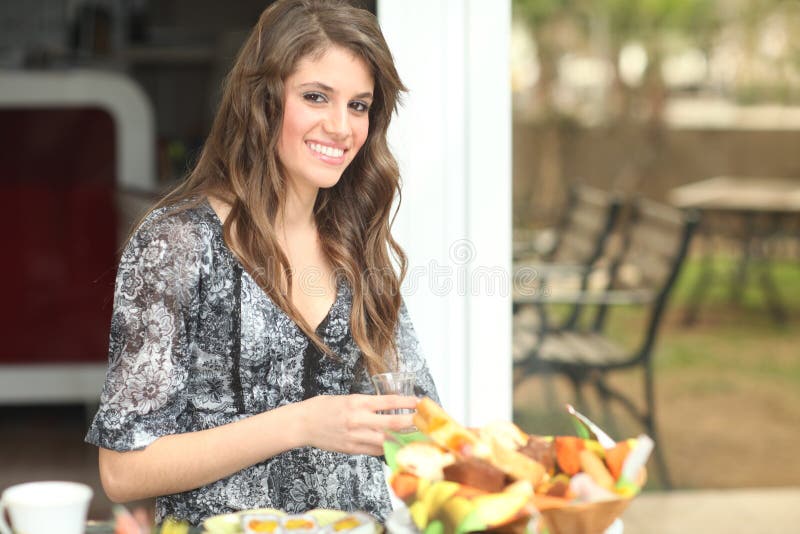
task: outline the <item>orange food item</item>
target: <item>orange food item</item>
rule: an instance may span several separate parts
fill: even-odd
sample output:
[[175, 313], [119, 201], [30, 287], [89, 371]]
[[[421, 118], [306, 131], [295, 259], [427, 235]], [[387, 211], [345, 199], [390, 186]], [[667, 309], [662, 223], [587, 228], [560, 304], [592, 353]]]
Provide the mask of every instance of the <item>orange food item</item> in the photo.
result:
[[271, 533], [276, 531], [279, 525], [277, 521], [269, 520], [251, 519], [247, 525], [250, 530], [256, 532], [260, 532]]
[[624, 461], [630, 451], [630, 447], [627, 441], [622, 441], [617, 443], [615, 447], [607, 450], [606, 449], [605, 460], [606, 465], [609, 471], [616, 481], [619, 479]]
[[420, 480], [413, 474], [402, 472], [398, 472], [391, 478], [391, 485], [392, 489], [399, 499], [405, 500], [415, 494]]
[[489, 433], [482, 442], [478, 435], [456, 422], [437, 404], [429, 398], [424, 398], [419, 401], [414, 419], [414, 423], [418, 429], [430, 437], [433, 442], [461, 457], [475, 457], [486, 461], [515, 480], [527, 480], [534, 484], [538, 483], [546, 473], [542, 465], [512, 448], [505, 446], [506, 439], [497, 439], [496, 432]]
[[476, 440], [470, 434], [462, 433], [464, 434], [456, 433], [446, 440], [445, 445], [447, 449], [457, 452], [464, 456], [469, 456], [472, 452]]
[[303, 518], [289, 518], [284, 523], [284, 527], [288, 530], [313, 530], [316, 526], [313, 522], [307, 519]]
[[590, 476], [595, 483], [604, 488], [611, 490], [614, 486], [615, 479], [612, 476], [601, 459], [591, 451], [584, 450], [579, 453], [582, 470]]
[[571, 436], [555, 436], [556, 461], [561, 471], [571, 476], [576, 474], [581, 470], [580, 453], [585, 447], [584, 441], [580, 438]]
[[420, 400], [413, 418], [415, 426], [440, 446], [463, 456], [468, 456], [472, 454], [474, 448], [478, 441], [478, 436], [455, 421], [437, 404], [427, 397]]
[[359, 520], [353, 517], [347, 517], [337, 522], [333, 526], [333, 531], [339, 532], [345, 530], [350, 530], [360, 525]]

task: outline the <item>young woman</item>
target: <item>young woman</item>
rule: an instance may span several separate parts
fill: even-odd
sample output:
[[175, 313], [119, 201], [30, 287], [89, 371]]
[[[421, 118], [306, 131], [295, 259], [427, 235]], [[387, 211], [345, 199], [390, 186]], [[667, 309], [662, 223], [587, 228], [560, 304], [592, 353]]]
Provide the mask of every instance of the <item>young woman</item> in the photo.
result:
[[161, 201], [136, 229], [123, 254], [118, 271], [110, 340], [110, 364], [98, 411], [86, 439], [100, 448], [100, 474], [106, 493], [116, 502], [156, 496], [157, 520], [171, 516], [197, 524], [210, 515], [267, 506], [295, 513], [318, 507], [368, 511], [383, 520], [391, 509], [380, 456], [386, 431], [410, 427], [411, 415], [383, 415], [379, 411], [416, 407], [416, 397], [373, 395], [369, 375], [386, 370], [412, 370], [417, 372], [417, 395], [437, 396], [399, 292], [406, 257], [390, 234], [391, 205], [398, 188], [398, 167], [387, 147], [386, 133], [402, 85], [377, 22], [369, 12], [332, 0], [278, 0], [264, 12], [232, 67], [213, 127], [195, 169], [183, 184]]

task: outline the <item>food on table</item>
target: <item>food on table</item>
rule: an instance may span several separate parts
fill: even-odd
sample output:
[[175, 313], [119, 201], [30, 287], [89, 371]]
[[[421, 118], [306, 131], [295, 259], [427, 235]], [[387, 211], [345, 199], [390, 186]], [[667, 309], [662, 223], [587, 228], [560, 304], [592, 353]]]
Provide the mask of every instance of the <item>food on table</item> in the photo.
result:
[[605, 450], [605, 458], [606, 464], [611, 474], [615, 480], [619, 479], [624, 461], [631, 449], [631, 440], [627, 440], [616, 443], [615, 447]]
[[242, 516], [242, 527], [245, 534], [255, 534], [259, 533], [278, 534], [305, 534], [317, 532], [319, 527], [317, 521], [310, 514], [294, 515], [260, 514], [246, 514]]
[[475, 450], [479, 445], [479, 437], [455, 421], [437, 404], [427, 397], [418, 402], [416, 413], [414, 415], [414, 423], [417, 428], [446, 451], [465, 456], [483, 457], [489, 454], [484, 442], [482, 450]]
[[570, 489], [570, 479], [569, 475], [560, 473], [541, 483], [536, 489], [537, 493], [553, 497], [558, 497], [568, 499], [572, 499], [575, 495]]
[[484, 431], [483, 436], [464, 427], [455, 421], [439, 406], [429, 398], [424, 398], [418, 404], [414, 419], [415, 426], [446, 451], [452, 453], [458, 458], [477, 458], [485, 461], [515, 480], [528, 480], [534, 484], [538, 482], [545, 473], [542, 465], [516, 450], [516, 444], [513, 438], [507, 439], [507, 434], [522, 433], [519, 429], [499, 435], [491, 431]]
[[327, 526], [323, 531], [327, 534], [375, 534], [378, 530], [378, 526], [375, 520], [367, 514], [359, 512], [355, 512], [344, 517]]
[[477, 429], [478, 436], [484, 440], [494, 440], [500, 443], [504, 447], [512, 449], [518, 449], [524, 446], [529, 441], [529, 436], [513, 423], [504, 421], [495, 421]]
[[455, 482], [466, 485], [489, 492], [500, 492], [506, 485], [506, 476], [504, 472], [485, 461], [477, 458], [465, 458], [444, 467], [443, 472], [443, 478], [449, 481]]
[[277, 534], [379, 534], [383, 530], [372, 515], [361, 512], [350, 512], [328, 509], [314, 509], [303, 514], [289, 515], [282, 511], [269, 508], [262, 508], [215, 516], [207, 519], [203, 523], [204, 534], [252, 534], [258, 532], [270, 532]]
[[519, 450], [520, 453], [525, 455], [536, 461], [542, 465], [548, 475], [552, 476], [555, 471], [555, 461], [556, 454], [554, 440], [544, 438], [537, 436], [530, 436], [528, 440]]
[[242, 516], [242, 527], [245, 534], [258, 534], [262, 533], [275, 534], [282, 534], [283, 530], [281, 527], [281, 519], [279, 516], [270, 514], [250, 514]]
[[514, 449], [506, 447], [496, 440], [490, 439], [491, 454], [486, 459], [505, 473], [511, 478], [515, 480], [523, 480], [535, 485], [539, 483], [546, 474], [543, 465]]
[[283, 527], [288, 531], [297, 532], [295, 531], [310, 530], [316, 528], [316, 521], [307, 516], [291, 516], [283, 519]]
[[453, 454], [445, 451], [433, 443], [423, 442], [412, 443], [398, 452], [396, 459], [397, 463], [402, 467], [403, 471], [413, 474], [421, 478], [432, 480], [439, 480], [443, 479], [443, 469], [447, 466], [453, 464], [455, 461]]
[[584, 449], [579, 453], [579, 457], [581, 469], [584, 473], [588, 474], [595, 483], [604, 488], [611, 490], [615, 486], [615, 481], [601, 458], [591, 451]]
[[581, 438], [570, 436], [558, 436], [554, 438], [556, 454], [556, 461], [558, 466], [561, 471], [571, 476], [579, 472], [581, 468], [580, 459], [580, 453], [585, 447], [585, 441]]
[[523, 533], [531, 519], [541, 513], [552, 534], [563, 532], [601, 532], [622, 512], [644, 481], [642, 468], [652, 448], [652, 441], [646, 436], [619, 442], [606, 449], [597, 440], [568, 436], [529, 436], [511, 422], [494, 423], [475, 430], [461, 426], [431, 399], [421, 399], [413, 422], [421, 432], [404, 436], [396, 443], [386, 442], [386, 458], [393, 472], [389, 482], [396, 495], [408, 504], [411, 518], [421, 531], [447, 534], [486, 530]]
[[331, 526], [331, 529], [335, 532], [351, 531], [351, 530], [360, 525], [359, 520], [354, 517], [350, 516], [342, 520], [338, 521]]
[[311, 515], [307, 514], [301, 515], [290, 515], [281, 518], [281, 525], [285, 534], [303, 534], [316, 532], [318, 528], [318, 523]]

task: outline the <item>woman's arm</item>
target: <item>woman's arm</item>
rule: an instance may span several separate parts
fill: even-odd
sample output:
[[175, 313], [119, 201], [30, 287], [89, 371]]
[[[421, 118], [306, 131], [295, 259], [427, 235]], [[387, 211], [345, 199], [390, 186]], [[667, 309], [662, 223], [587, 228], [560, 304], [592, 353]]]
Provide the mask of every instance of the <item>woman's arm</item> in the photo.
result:
[[99, 461], [101, 481], [108, 497], [116, 503], [187, 491], [216, 481], [287, 450], [306, 445], [345, 453], [380, 455], [386, 431], [407, 428], [413, 424], [411, 415], [380, 415], [375, 411], [416, 407], [417, 399], [413, 397], [362, 395], [318, 396], [296, 404], [292, 404], [211, 429], [160, 437], [142, 450], [121, 452], [100, 448]]

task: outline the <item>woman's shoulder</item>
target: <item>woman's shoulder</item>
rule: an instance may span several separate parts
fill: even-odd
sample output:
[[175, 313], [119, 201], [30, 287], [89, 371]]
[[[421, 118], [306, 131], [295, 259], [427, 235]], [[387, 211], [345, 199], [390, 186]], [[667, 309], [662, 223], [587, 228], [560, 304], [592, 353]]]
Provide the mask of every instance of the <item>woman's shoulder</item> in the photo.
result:
[[199, 229], [210, 230], [219, 224], [217, 217], [205, 198], [190, 198], [154, 209], [142, 220], [135, 233], [157, 233], [174, 229], [186, 231], [190, 231], [195, 228]]
[[214, 212], [204, 198], [194, 198], [159, 207], [150, 212], [141, 222], [132, 235], [128, 247], [140, 248], [149, 246], [154, 243], [166, 243], [176, 254], [187, 248], [194, 249], [209, 245], [213, 239], [219, 235], [220, 224]]

